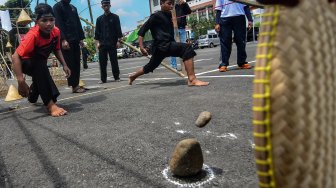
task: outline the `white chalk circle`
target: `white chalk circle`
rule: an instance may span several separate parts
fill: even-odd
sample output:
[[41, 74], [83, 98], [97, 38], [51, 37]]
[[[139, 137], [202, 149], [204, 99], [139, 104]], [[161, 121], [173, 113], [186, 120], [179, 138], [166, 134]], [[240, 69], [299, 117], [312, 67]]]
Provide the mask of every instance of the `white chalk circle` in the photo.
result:
[[215, 177], [213, 170], [208, 166], [204, 164], [203, 163], [202, 171], [196, 175], [192, 177], [179, 177], [173, 176], [168, 167], [162, 171], [162, 173], [165, 179], [166, 179], [170, 182], [180, 187], [197, 187], [208, 183], [214, 179]]

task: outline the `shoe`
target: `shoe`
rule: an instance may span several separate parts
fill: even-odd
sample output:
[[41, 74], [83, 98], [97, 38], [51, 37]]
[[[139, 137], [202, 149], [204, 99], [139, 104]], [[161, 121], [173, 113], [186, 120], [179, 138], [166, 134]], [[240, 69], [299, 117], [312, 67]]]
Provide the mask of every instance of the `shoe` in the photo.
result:
[[83, 93], [87, 91], [85, 89], [80, 87], [81, 86], [78, 86], [74, 88], [72, 92], [73, 93]]
[[118, 79], [115, 79], [115, 82], [120, 82], [121, 81], [119, 77]]
[[251, 69], [252, 67], [248, 64], [244, 64], [241, 66], [238, 67], [241, 69]]
[[223, 66], [219, 67], [219, 72], [226, 72], [227, 70], [227, 66]]
[[106, 82], [101, 81], [99, 81], [98, 84], [103, 84], [107, 82], [105, 81]]

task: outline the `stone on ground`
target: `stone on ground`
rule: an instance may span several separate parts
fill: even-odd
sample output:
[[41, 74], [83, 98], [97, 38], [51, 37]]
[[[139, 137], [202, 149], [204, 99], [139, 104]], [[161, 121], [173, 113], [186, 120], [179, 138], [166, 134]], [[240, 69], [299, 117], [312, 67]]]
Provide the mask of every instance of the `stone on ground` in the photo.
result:
[[201, 112], [195, 123], [196, 125], [197, 126], [201, 128], [208, 124], [210, 121], [212, 117], [211, 113], [207, 111], [202, 111], [204, 112]]
[[172, 157], [169, 163], [169, 166], [171, 171], [173, 175], [184, 177], [196, 175], [198, 173], [202, 170], [203, 162], [203, 157], [201, 148], [199, 142], [195, 139], [185, 139], [178, 143], [172, 155]]

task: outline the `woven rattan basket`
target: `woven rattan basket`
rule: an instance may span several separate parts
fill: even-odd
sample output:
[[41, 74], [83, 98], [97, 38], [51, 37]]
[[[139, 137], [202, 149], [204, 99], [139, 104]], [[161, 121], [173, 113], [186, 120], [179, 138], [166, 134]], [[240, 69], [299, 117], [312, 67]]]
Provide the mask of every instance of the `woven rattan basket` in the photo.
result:
[[55, 82], [56, 86], [63, 86], [67, 84], [67, 80], [65, 76], [65, 74], [62, 68], [60, 67], [51, 67], [50, 69], [49, 67], [50, 75], [51, 75], [54, 82]]
[[6, 85], [6, 80], [4, 76], [2, 75], [4, 74], [1, 74], [0, 79], [0, 98], [3, 98], [7, 95], [8, 89], [9, 88], [7, 84]]
[[336, 3], [331, 4], [326, 0], [301, 0], [299, 6], [288, 8], [276, 5], [266, 7], [261, 26], [257, 54], [257, 61], [255, 69], [253, 115], [256, 161], [260, 187], [307, 188], [336, 188], [336, 35]]

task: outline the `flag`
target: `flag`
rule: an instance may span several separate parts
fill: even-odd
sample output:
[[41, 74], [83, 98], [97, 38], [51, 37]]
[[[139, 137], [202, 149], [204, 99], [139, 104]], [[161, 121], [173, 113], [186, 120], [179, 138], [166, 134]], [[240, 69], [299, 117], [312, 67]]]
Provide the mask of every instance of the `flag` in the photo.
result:
[[9, 11], [7, 10], [5, 11], [0, 11], [0, 16], [2, 28], [3, 29], [9, 32], [11, 29], [12, 31], [12, 28], [10, 18]]

